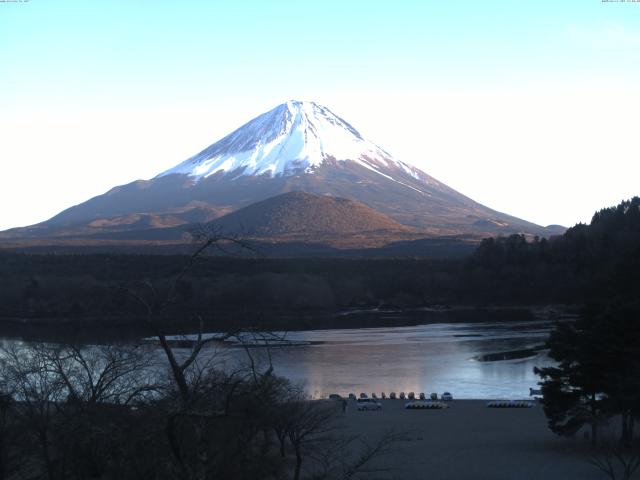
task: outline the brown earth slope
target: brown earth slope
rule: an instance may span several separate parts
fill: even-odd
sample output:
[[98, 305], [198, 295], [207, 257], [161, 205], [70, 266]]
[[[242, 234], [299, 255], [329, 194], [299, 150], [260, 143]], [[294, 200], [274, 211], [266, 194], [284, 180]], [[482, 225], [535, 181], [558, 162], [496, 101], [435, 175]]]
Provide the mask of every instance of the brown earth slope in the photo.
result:
[[248, 206], [212, 221], [209, 225], [227, 232], [247, 233], [252, 236], [261, 237], [269, 237], [298, 234], [345, 235], [364, 232], [384, 231], [393, 232], [408, 232], [412, 230], [389, 217], [359, 202], [350, 199], [316, 195], [300, 191], [295, 191], [276, 196]]

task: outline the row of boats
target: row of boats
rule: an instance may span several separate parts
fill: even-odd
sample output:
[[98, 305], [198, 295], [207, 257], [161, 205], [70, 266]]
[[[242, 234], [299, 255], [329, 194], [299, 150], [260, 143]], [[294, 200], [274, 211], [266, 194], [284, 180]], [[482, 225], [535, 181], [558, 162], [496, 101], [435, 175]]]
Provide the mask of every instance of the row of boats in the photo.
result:
[[532, 408], [535, 406], [535, 402], [530, 400], [493, 400], [495, 401], [490, 401], [486, 404], [488, 408]]
[[[400, 400], [407, 400], [406, 408], [448, 408], [445, 402], [453, 400], [451, 393], [445, 392], [439, 396], [435, 393], [430, 394], [428, 398], [423, 391], [416, 396], [414, 392], [410, 392], [406, 395], [403, 391], [397, 396], [395, 392], [391, 392], [388, 397], [383, 391], [379, 398], [376, 393], [372, 393], [370, 398], [366, 393], [360, 393], [359, 398], [353, 393], [349, 393], [348, 399], [360, 402], [364, 400], [368, 401], [371, 400], [376, 401], [381, 399]], [[485, 403], [488, 408], [532, 408], [536, 405], [536, 400], [492, 400]], [[337, 394], [333, 394], [328, 397], [333, 400], [341, 400], [344, 398]]]
[[[384, 391], [382, 392], [379, 398], [375, 392], [372, 393], [370, 398], [375, 399], [387, 399], [393, 400], [397, 399], [404, 400], [426, 400], [428, 399], [436, 401], [436, 400], [449, 401], [453, 400], [453, 395], [449, 392], [443, 392], [440, 396], [436, 393], [431, 393], [428, 398], [423, 391], [417, 395], [413, 392], [408, 392], [406, 395], [405, 392], [400, 392], [397, 396], [396, 392], [390, 392], [388, 398]], [[364, 399], [369, 398], [366, 393], [360, 393], [359, 398], [353, 393], [349, 393], [348, 398], [355, 401], [357, 398]], [[342, 398], [337, 394], [333, 394], [328, 397], [336, 399]]]

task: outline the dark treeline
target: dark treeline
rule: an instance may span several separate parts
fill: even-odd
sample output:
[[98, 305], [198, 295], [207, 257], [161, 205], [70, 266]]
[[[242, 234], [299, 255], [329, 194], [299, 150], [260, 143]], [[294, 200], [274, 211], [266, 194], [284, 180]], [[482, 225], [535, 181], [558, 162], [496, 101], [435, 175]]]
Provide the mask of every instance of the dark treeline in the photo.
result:
[[[606, 299], [633, 294], [640, 282], [640, 199], [636, 198], [596, 213], [590, 225], [578, 224], [561, 236], [548, 239], [529, 239], [521, 235], [484, 240], [473, 255], [462, 259], [338, 259], [202, 257], [180, 284], [173, 309], [166, 312], [167, 318], [186, 318], [196, 312], [206, 318], [231, 318], [234, 322], [265, 316], [330, 314], [341, 309], [384, 306], [408, 308], [447, 304], [480, 306], [501, 305], [584, 304], [587, 300]], [[142, 313], [140, 307], [118, 287], [148, 279], [160, 287], [172, 281], [187, 259], [183, 256], [139, 255], [39, 255], [0, 253], [0, 317], [9, 318], [112, 322], [127, 322]]]
[[529, 299], [535, 297], [541, 300], [581, 303], [636, 296], [640, 280], [640, 198], [635, 197], [614, 207], [603, 209], [594, 215], [590, 225], [579, 224], [567, 230], [564, 235], [548, 239], [535, 239], [529, 242], [522, 236], [515, 235], [507, 238], [487, 239], [483, 241], [469, 263], [471, 271], [479, 272], [489, 283], [485, 287], [485, 298], [490, 297], [493, 290], [495, 298]]
[[549, 356], [556, 361], [555, 365], [535, 370], [541, 378], [544, 409], [551, 429], [561, 435], [574, 435], [586, 426], [590, 429], [585, 433], [596, 447], [591, 462], [611, 478], [629, 479], [640, 466], [640, 440], [637, 436], [636, 427], [640, 415], [640, 295], [640, 198], [636, 197], [615, 207], [602, 210], [595, 214], [590, 225], [577, 225], [560, 238], [551, 241], [517, 245], [510, 250], [511, 243], [486, 241], [483, 245], [485, 256], [511, 257], [509, 261], [535, 266], [542, 263], [567, 265], [575, 273], [582, 296], [583, 312], [575, 322], [559, 324], [548, 339]]
[[[462, 265], [459, 261], [418, 260], [408, 259], [390, 260], [226, 258], [202, 256], [179, 285], [175, 302], [163, 314], [168, 318], [180, 317], [183, 322], [196, 313], [206, 319], [232, 319], [234, 323], [259, 317], [304, 316], [323, 316], [344, 308], [389, 305], [406, 307], [446, 303], [456, 289]], [[115, 255], [48, 255], [0, 254], [0, 317], [60, 322], [68, 319], [89, 322], [95, 320], [116, 323], [127, 322], [145, 313], [143, 309], [119, 287], [142, 284], [147, 279], [159, 288], [169, 285], [187, 261], [187, 256]]]

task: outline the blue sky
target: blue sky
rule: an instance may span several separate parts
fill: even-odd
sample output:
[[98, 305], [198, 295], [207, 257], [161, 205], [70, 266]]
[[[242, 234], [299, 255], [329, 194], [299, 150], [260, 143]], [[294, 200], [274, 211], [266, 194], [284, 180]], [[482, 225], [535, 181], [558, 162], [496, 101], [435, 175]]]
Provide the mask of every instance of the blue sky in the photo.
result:
[[0, 3], [0, 202], [5, 205], [0, 216], [0, 229], [35, 223], [118, 184], [152, 176], [181, 161], [257, 115], [291, 98], [322, 102], [396, 157], [414, 164], [463, 193], [491, 207], [542, 224], [588, 221], [593, 211], [638, 193], [640, 149], [636, 140], [640, 119], [640, 2], [566, 1], [341, 1], [305, 2], [267, 1], [101, 1], [30, 0]]

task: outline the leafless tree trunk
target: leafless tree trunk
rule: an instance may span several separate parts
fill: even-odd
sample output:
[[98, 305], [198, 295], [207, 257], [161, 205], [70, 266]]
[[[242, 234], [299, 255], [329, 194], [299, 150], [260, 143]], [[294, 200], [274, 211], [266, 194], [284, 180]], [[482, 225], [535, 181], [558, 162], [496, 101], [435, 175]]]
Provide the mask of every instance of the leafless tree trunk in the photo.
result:
[[156, 288], [151, 281], [147, 280], [143, 283], [145, 292], [135, 290], [128, 286], [120, 286], [123, 290], [145, 309], [144, 322], [157, 339], [167, 359], [172, 377], [178, 390], [183, 406], [187, 406], [191, 399], [192, 392], [188, 381], [186, 372], [194, 363], [205, 345], [215, 340], [224, 340], [237, 335], [239, 331], [228, 332], [219, 337], [203, 339], [202, 334], [202, 318], [198, 317], [200, 325], [198, 336], [193, 345], [189, 356], [181, 362], [177, 359], [165, 333], [158, 322], [158, 315], [175, 302], [177, 295], [178, 287], [187, 274], [191, 271], [198, 258], [203, 255], [206, 250], [213, 247], [224, 251], [224, 243], [230, 243], [244, 249], [251, 250], [250, 244], [240, 239], [223, 235], [216, 231], [209, 231], [202, 229], [194, 234], [194, 238], [201, 243], [172, 282], [166, 294], [162, 295]]
[[640, 444], [632, 442], [628, 444], [624, 442], [615, 440], [612, 435], [602, 439], [590, 454], [588, 460], [589, 463], [604, 473], [612, 480], [630, 480], [638, 468], [640, 468]]
[[[178, 359], [159, 321], [159, 316], [175, 303], [179, 285], [192, 269], [196, 261], [208, 249], [212, 247], [223, 251], [227, 243], [246, 249], [251, 249], [247, 243], [239, 239], [222, 235], [218, 232], [203, 230], [194, 234], [194, 238], [200, 244], [171, 283], [167, 292], [163, 294], [148, 280], [144, 282], [143, 289], [135, 290], [127, 286], [120, 287], [139, 304], [144, 308], [145, 314], [144, 320], [151, 333], [156, 337], [168, 363], [170, 374], [177, 391], [180, 403], [176, 410], [168, 413], [165, 431], [172, 453], [181, 469], [183, 478], [199, 478], [204, 470], [204, 457], [197, 454], [197, 465], [189, 465], [185, 458], [186, 452], [182, 449], [179, 430], [187, 424], [194, 434], [196, 445], [204, 441], [206, 425], [220, 413], [203, 411], [196, 406], [198, 402], [198, 380], [207, 369], [199, 367], [197, 360], [205, 346], [214, 341], [222, 341], [238, 335], [239, 331], [230, 331], [216, 337], [203, 338], [203, 321], [200, 316], [196, 317], [200, 325], [199, 331], [188, 356], [182, 360]], [[228, 398], [224, 414], [228, 414], [230, 400]]]
[[47, 360], [41, 348], [20, 348], [15, 345], [3, 350], [1, 366], [3, 377], [12, 396], [18, 400], [20, 407], [16, 409], [16, 414], [20, 421], [34, 436], [40, 451], [41, 459], [44, 464], [46, 474], [49, 480], [55, 480], [54, 461], [51, 442], [51, 435], [55, 418], [60, 402], [64, 400], [66, 396], [64, 385], [58, 377], [48, 374]]
[[294, 471], [294, 480], [299, 480], [300, 478], [303, 460], [304, 450], [314, 443], [320, 440], [336, 429], [335, 421], [337, 417], [337, 411], [335, 405], [317, 401], [311, 401], [306, 398], [300, 398], [283, 406], [289, 419], [286, 431], [290, 442], [295, 454], [296, 460]]
[[11, 456], [9, 450], [12, 446], [11, 424], [13, 423], [10, 419], [13, 415], [13, 409], [15, 408], [15, 404], [13, 400], [6, 390], [6, 383], [0, 392], [0, 480], [4, 480], [9, 477], [10, 461]]
[[380, 437], [373, 439], [368, 439], [355, 436], [349, 436], [339, 435], [326, 442], [327, 448], [314, 451], [314, 457], [319, 467], [318, 471], [311, 478], [315, 480], [330, 480], [367, 479], [376, 474], [387, 473], [391, 470], [380, 464], [374, 464], [374, 460], [379, 460], [392, 452], [396, 443], [406, 436], [407, 432], [400, 432], [392, 429], [384, 432]]

